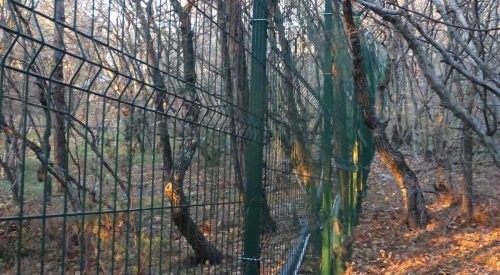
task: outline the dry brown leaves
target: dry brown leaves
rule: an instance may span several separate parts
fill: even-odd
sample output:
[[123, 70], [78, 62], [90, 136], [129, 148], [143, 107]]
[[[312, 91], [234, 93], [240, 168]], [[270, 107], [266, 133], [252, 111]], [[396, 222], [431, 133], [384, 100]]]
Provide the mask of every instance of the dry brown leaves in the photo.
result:
[[[353, 236], [353, 249], [351, 261], [348, 265], [347, 274], [500, 274], [500, 227], [499, 208], [500, 191], [498, 187], [500, 180], [500, 171], [491, 164], [477, 165], [474, 169], [474, 192], [478, 195], [474, 197], [475, 209], [472, 221], [469, 225], [463, 225], [457, 215], [459, 206], [448, 201], [438, 200], [433, 193], [425, 193], [432, 219], [425, 229], [411, 231], [399, 222], [401, 203], [399, 192], [390, 173], [384, 168], [379, 159], [375, 159], [369, 180], [368, 194], [363, 203], [363, 214]], [[418, 171], [419, 180], [423, 190], [431, 190], [432, 178], [434, 174], [429, 163], [406, 156], [411, 168]], [[458, 188], [461, 180], [459, 167], [452, 173], [452, 180]]]

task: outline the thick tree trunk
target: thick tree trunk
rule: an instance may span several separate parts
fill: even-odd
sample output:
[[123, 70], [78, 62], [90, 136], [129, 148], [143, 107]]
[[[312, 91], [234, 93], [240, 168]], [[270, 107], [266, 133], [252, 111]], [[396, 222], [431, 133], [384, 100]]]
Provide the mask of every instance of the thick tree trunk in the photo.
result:
[[403, 156], [399, 151], [395, 150], [389, 142], [385, 132], [384, 126], [380, 123], [374, 128], [370, 128], [372, 133], [376, 149], [385, 165], [390, 169], [401, 191], [403, 200], [404, 212], [403, 221], [411, 227], [421, 227], [425, 226], [428, 220], [428, 216], [425, 204], [425, 200], [417, 178], [415, 174], [407, 165]]
[[363, 112], [364, 119], [373, 136], [376, 149], [385, 165], [391, 170], [400, 189], [402, 194], [404, 206], [404, 212], [403, 221], [411, 227], [424, 227], [428, 221], [428, 216], [425, 204], [425, 200], [416, 176], [414, 172], [408, 167], [402, 154], [393, 148], [389, 141], [385, 131], [386, 124], [379, 121], [375, 114], [373, 107], [370, 103], [370, 100], [364, 72], [360, 37], [354, 22], [352, 6], [351, 0], [345, 0], [343, 5], [344, 9], [344, 15], [351, 44], [354, 58], [353, 63], [356, 98]]
[[199, 144], [199, 131], [194, 122], [198, 119], [199, 105], [190, 103], [183, 105], [186, 110], [185, 123], [184, 127], [185, 135], [181, 145], [180, 152], [174, 163], [172, 171], [165, 187], [165, 194], [172, 206], [172, 218], [174, 223], [185, 238], [194, 251], [196, 263], [202, 263], [217, 264], [221, 262], [223, 257], [222, 253], [214, 246], [208, 242], [193, 220], [190, 217], [188, 200], [182, 190], [184, 177], [190, 165], [193, 157]]
[[[53, 121], [52, 113], [55, 108], [54, 100], [52, 95], [53, 91], [46, 81], [38, 78], [33, 84], [38, 88], [39, 103], [43, 107], [45, 118], [45, 128], [43, 132], [43, 136], [40, 141], [40, 147], [42, 148], [45, 158], [44, 162], [48, 164], [51, 154], [51, 145], [50, 140], [52, 135]], [[37, 171], [37, 180], [44, 183], [44, 202], [50, 205], [52, 194], [52, 182], [46, 166], [42, 163]], [[17, 16], [21, 19], [22, 26], [28, 34], [32, 35], [31, 26], [29, 21], [25, 19], [20, 11], [16, 9]], [[56, 29], [55, 41], [59, 47], [64, 48], [64, 36], [58, 37], [59, 34], [63, 35], [62, 29], [59, 25]], [[54, 77], [60, 81], [64, 81], [64, 73], [62, 70], [63, 66], [59, 66], [54, 72]], [[56, 5], [57, 17], [60, 21], [64, 21], [64, 7], [59, 7], [60, 3]], [[55, 52], [53, 58], [56, 64], [62, 56], [60, 53]], [[64, 101], [64, 89], [60, 85], [55, 87], [59, 88], [59, 98], [62, 94], [62, 98]], [[36, 73], [41, 74], [38, 70], [38, 66], [33, 66], [32, 68]], [[12, 118], [10, 118], [10, 125], [15, 125], [12, 122]], [[54, 92], [58, 89], [54, 88]], [[27, 56], [26, 59], [31, 58]]]
[[[41, 106], [43, 106], [44, 113], [46, 126], [44, 130], [43, 136], [40, 142], [43, 151], [48, 161], [51, 155], [51, 147], [50, 140], [52, 133], [53, 123], [51, 107], [52, 104], [49, 104], [51, 95], [50, 94], [51, 90], [41, 78], [40, 80], [35, 82], [35, 84], [39, 90], [39, 101]], [[42, 163], [37, 171], [37, 180], [44, 183], [44, 202], [50, 205], [52, 194], [52, 180], [48, 172], [47, 168]]]

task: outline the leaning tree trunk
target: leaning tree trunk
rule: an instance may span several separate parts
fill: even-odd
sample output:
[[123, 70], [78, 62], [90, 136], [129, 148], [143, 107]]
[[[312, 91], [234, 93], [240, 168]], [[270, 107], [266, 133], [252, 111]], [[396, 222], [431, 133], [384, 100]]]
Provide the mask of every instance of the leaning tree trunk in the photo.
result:
[[153, 43], [153, 39], [150, 32], [148, 29], [149, 25], [144, 12], [141, 6], [141, 1], [137, 0], [136, 2], [136, 6], [138, 10], [138, 17], [142, 27], [141, 34], [146, 42], [147, 61], [150, 66], [152, 66], [151, 73], [151, 78], [155, 87], [155, 95], [154, 99], [156, 112], [155, 120], [158, 121], [159, 139], [160, 145], [161, 147], [163, 179], [165, 180], [171, 173], [173, 164], [172, 149], [170, 142], [170, 137], [167, 125], [167, 116], [164, 115], [165, 109], [164, 107], [166, 99], [166, 86], [159, 68], [159, 59]]
[[217, 264], [221, 262], [223, 257], [222, 253], [214, 246], [208, 242], [190, 216], [188, 202], [182, 188], [185, 174], [191, 163], [193, 157], [199, 144], [199, 128], [196, 124], [200, 110], [200, 106], [195, 87], [196, 82], [195, 59], [193, 41], [193, 32], [191, 28], [191, 24], [190, 11], [194, 2], [188, 2], [183, 8], [177, 0], [170, 1], [179, 17], [182, 40], [183, 57], [184, 61], [185, 100], [181, 107], [184, 113], [184, 138], [180, 148], [180, 152], [176, 159], [165, 188], [165, 194], [171, 203], [172, 207], [172, 217], [173, 221], [181, 233], [193, 249], [195, 253], [197, 263], [204, 263]]
[[[39, 102], [43, 109], [45, 117], [45, 128], [43, 133], [43, 137], [39, 141], [45, 157], [45, 162], [48, 164], [51, 153], [51, 146], [50, 141], [52, 134], [53, 123], [52, 110], [54, 106], [51, 95], [52, 91], [47, 82], [39, 78], [34, 83], [38, 90], [39, 90], [38, 97]], [[42, 163], [37, 170], [37, 180], [44, 183], [44, 203], [50, 204], [52, 195], [52, 181], [50, 176], [47, 171], [49, 170]], [[31, 26], [29, 21], [25, 19], [19, 10], [16, 10], [17, 16], [21, 19], [22, 27], [29, 35], [33, 35], [31, 30]], [[54, 76], [59, 78], [57, 79], [63, 82], [63, 77], [62, 66], [57, 68], [56, 68]], [[63, 37], [57, 37], [58, 31], [60, 29], [56, 29], [56, 38], [55, 40], [59, 46], [64, 47], [64, 41]], [[64, 7], [57, 9], [57, 18], [64, 21]], [[56, 52], [53, 58], [57, 64], [61, 55]], [[38, 70], [38, 66], [33, 66], [32, 69], [35, 73], [41, 74]], [[18, 183], [16, 182], [12, 189], [17, 191], [19, 190]], [[15, 139], [14, 145], [17, 146], [17, 139]], [[26, 60], [31, 57], [26, 56]], [[14, 125], [11, 120], [10, 125]], [[41, 68], [44, 65], [39, 64]], [[26, 51], [24, 54], [29, 55]]]
[[356, 95], [356, 99], [363, 112], [364, 120], [372, 134], [376, 149], [385, 165], [389, 168], [394, 176], [402, 194], [404, 206], [404, 212], [403, 221], [411, 227], [422, 227], [426, 225], [428, 218], [424, 197], [415, 174], [407, 165], [405, 161], [404, 156], [391, 145], [385, 132], [386, 123], [379, 121], [371, 105], [363, 66], [363, 61], [360, 36], [354, 22], [352, 6], [351, 0], [345, 0], [343, 4], [344, 12], [344, 16], [354, 57], [353, 60], [353, 75], [355, 83]]

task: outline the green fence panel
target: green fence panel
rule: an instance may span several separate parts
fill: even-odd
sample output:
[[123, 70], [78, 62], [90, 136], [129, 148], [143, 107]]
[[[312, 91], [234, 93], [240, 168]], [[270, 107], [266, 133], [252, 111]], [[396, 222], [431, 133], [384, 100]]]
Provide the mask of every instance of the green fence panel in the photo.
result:
[[[297, 270], [311, 239], [320, 240], [319, 230], [326, 223], [319, 211], [318, 189], [332, 195], [334, 178], [329, 173], [329, 125], [334, 113], [325, 104], [329, 95], [323, 93], [322, 55], [325, 38], [320, 6], [308, 1], [297, 1], [291, 6], [282, 1], [228, 1], [125, 0], [33, 1], [5, 0], [0, 3], [0, 273], [4, 274], [257, 274], [274, 274]], [[319, 259], [312, 258], [313, 265], [319, 266]], [[328, 202], [322, 209], [327, 212]]]

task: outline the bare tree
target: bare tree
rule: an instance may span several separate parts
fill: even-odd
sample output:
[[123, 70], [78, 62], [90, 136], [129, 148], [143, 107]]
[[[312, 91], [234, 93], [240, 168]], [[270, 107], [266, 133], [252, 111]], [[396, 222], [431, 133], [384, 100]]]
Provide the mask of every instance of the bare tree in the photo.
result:
[[230, 106], [228, 112], [232, 118], [231, 123], [231, 127], [234, 133], [231, 137], [231, 152], [232, 156], [235, 161], [235, 184], [239, 191], [241, 200], [244, 201], [244, 187], [243, 176], [245, 172], [243, 156], [244, 156], [244, 143], [237, 136], [237, 127], [238, 123], [246, 120], [245, 114], [244, 110], [248, 110], [248, 98], [249, 94], [247, 61], [244, 46], [244, 32], [242, 18], [241, 3], [238, 1], [230, 1], [218, 0], [218, 20], [221, 27], [220, 35], [221, 39], [222, 61], [224, 69], [223, 77], [225, 82], [226, 96], [227, 100], [236, 106]]
[[[63, 0], [56, 0], [54, 3], [55, 30], [54, 37], [54, 44], [60, 50], [54, 51], [53, 60], [56, 65], [52, 76], [55, 82], [53, 82], [52, 97], [55, 111], [55, 120], [53, 124], [54, 130], [54, 138], [55, 160], [57, 165], [64, 171], [68, 171], [68, 144], [66, 138], [66, 129], [67, 121], [65, 118], [65, 114], [69, 111], [66, 102], [66, 96], [67, 92], [65, 86], [59, 83], [64, 83], [64, 53], [63, 51], [65, 47], [64, 36], [64, 29], [62, 25], [65, 21], [65, 8]], [[58, 192], [64, 191], [63, 190], [65, 183], [58, 180]]]
[[373, 107], [370, 103], [368, 88], [363, 66], [363, 59], [360, 34], [354, 22], [353, 10], [351, 0], [346, 0], [343, 5], [345, 21], [353, 53], [353, 75], [355, 83], [355, 87], [356, 99], [362, 110], [364, 120], [372, 134], [376, 149], [386, 166], [391, 170], [402, 193], [404, 208], [404, 214], [403, 221], [407, 222], [411, 227], [422, 227], [426, 225], [428, 221], [428, 216], [425, 203], [425, 200], [416, 175], [407, 165], [403, 155], [392, 146], [389, 142], [385, 131], [386, 123], [381, 122], [376, 116]]
[[183, 182], [185, 174], [191, 163], [193, 157], [199, 144], [199, 130], [196, 124], [200, 111], [200, 103], [197, 95], [196, 88], [195, 54], [194, 52], [193, 37], [194, 33], [191, 27], [191, 20], [190, 13], [194, 3], [190, 0], [183, 6], [176, 0], [172, 0], [172, 5], [179, 18], [184, 64], [184, 81], [185, 85], [183, 94], [185, 97], [182, 106], [185, 118], [184, 127], [184, 138], [182, 143], [180, 152], [176, 158], [165, 187], [165, 194], [170, 201], [172, 206], [172, 218], [177, 227], [194, 250], [196, 255], [196, 262], [201, 263], [208, 262], [212, 264], [220, 263], [223, 257], [222, 253], [218, 250], [206, 240], [203, 234], [198, 228], [195, 222], [190, 218], [189, 213], [188, 201], [182, 190]]
[[[472, 213], [472, 198], [474, 142], [476, 139], [486, 150], [500, 169], [500, 150], [498, 140], [495, 136], [498, 128], [498, 118], [500, 111], [498, 104], [500, 97], [500, 75], [498, 70], [500, 46], [497, 38], [500, 32], [498, 25], [499, 1], [470, 1], [462, 2], [454, 0], [433, 0], [425, 3], [405, 1], [401, 3], [373, 0], [358, 0], [357, 2], [375, 14], [381, 24], [394, 29], [396, 35], [402, 37], [412, 54], [410, 59], [418, 65], [418, 71], [425, 79], [429, 88], [439, 98], [439, 103], [446, 111], [441, 113], [443, 124], [450, 124], [447, 113], [461, 122], [455, 125], [456, 129], [461, 129], [461, 144], [454, 144], [443, 134], [433, 136], [442, 138], [436, 141], [432, 150], [445, 167], [449, 167], [449, 152], [456, 148], [461, 148], [460, 161], [463, 173], [463, 179], [460, 190], [462, 201], [461, 211], [466, 221], [470, 220]], [[438, 189], [451, 189], [449, 183], [446, 185], [438, 184]], [[430, 117], [429, 101], [423, 103]], [[438, 165], [439, 172], [450, 168], [444, 169]], [[446, 143], [446, 148], [440, 146]], [[427, 150], [427, 143], [423, 148]]]
[[[500, 152], [498, 143], [493, 137], [496, 127], [492, 121], [496, 121], [497, 111], [491, 106], [492, 102], [484, 104], [484, 109], [487, 114], [486, 118], [482, 121], [469, 112], [466, 107], [460, 104], [454, 94], [446, 85], [445, 80], [447, 75], [442, 73], [439, 68], [443, 63], [482, 90], [486, 98], [494, 97], [493, 102], [497, 100], [500, 95], [500, 77], [495, 72], [498, 62], [498, 57], [494, 55], [487, 59], [479, 57], [477, 45], [483, 44], [488, 46], [493, 54], [499, 51], [498, 44], [493, 37], [500, 30], [491, 25], [493, 21], [485, 19], [479, 28], [472, 27], [465, 19], [464, 10], [453, 1], [445, 1], [437, 0], [431, 2], [441, 18], [435, 19], [432, 15], [426, 15], [411, 9], [407, 5], [401, 6], [395, 3], [390, 4], [392, 8], [384, 8], [380, 1], [370, 1], [358, 0], [359, 3], [379, 16], [384, 21], [392, 25], [397, 32], [403, 37], [411, 50], [420, 69], [433, 92], [439, 97], [441, 106], [449, 110], [467, 126], [477, 136], [479, 141], [487, 150], [498, 167], [500, 167]], [[445, 26], [448, 35], [447, 40], [454, 41], [459, 47], [450, 52], [444, 45], [444, 41], [440, 41], [431, 36], [428, 30], [423, 27], [421, 20], [426, 20]], [[439, 57], [442, 62], [432, 62], [424, 49], [430, 46]], [[488, 1], [487, 7], [494, 9], [495, 5]], [[465, 33], [462, 35], [457, 34], [459, 30]], [[451, 13], [456, 19], [456, 23], [451, 17]]]

